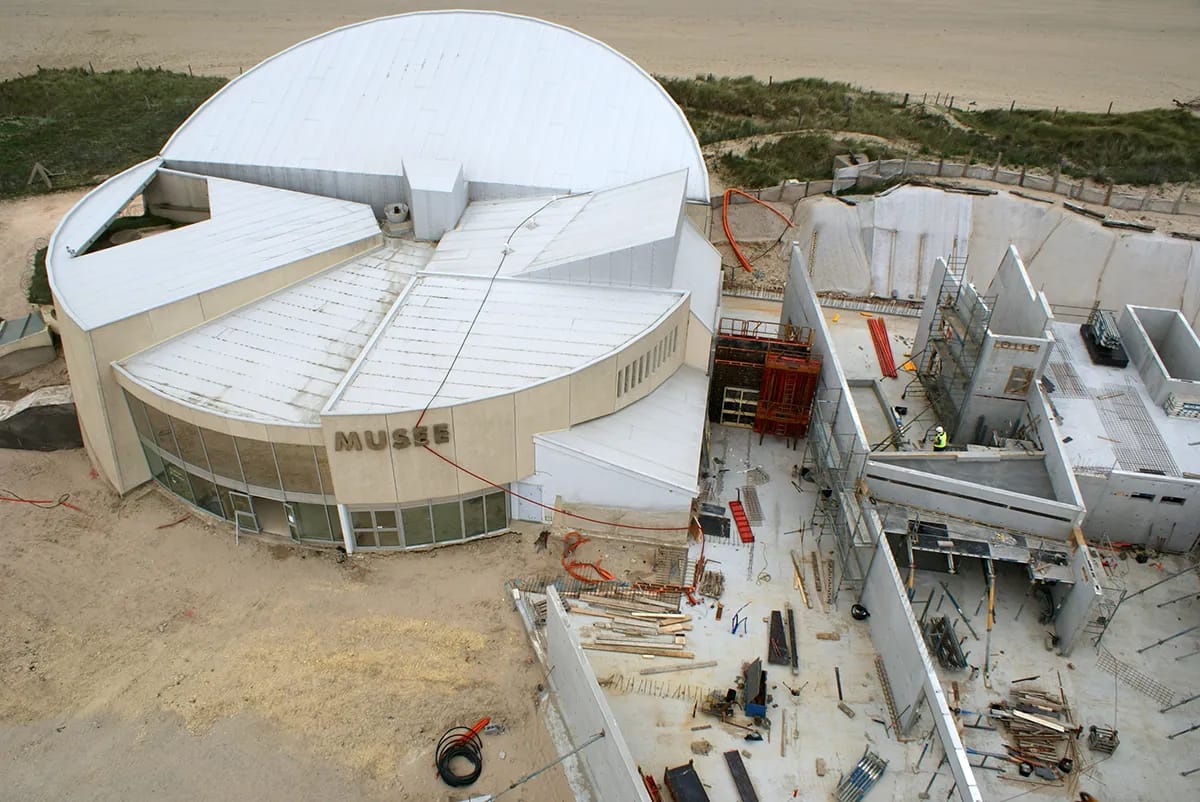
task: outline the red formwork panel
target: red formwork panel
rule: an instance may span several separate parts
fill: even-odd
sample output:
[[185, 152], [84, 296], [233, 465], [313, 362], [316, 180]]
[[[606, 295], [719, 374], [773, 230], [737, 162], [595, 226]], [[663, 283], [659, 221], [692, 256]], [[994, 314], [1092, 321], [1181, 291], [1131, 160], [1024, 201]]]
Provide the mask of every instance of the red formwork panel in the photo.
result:
[[754, 537], [749, 520], [740, 501], [734, 500], [727, 503], [734, 522], [738, 530], [740, 539], [744, 543], [749, 543], [754, 541]]

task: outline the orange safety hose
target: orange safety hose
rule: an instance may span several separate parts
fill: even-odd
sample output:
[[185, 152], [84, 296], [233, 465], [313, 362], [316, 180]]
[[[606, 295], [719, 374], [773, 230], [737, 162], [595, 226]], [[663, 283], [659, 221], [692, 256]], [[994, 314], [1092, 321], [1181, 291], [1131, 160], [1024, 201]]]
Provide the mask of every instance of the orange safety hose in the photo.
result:
[[[568, 559], [580, 545], [591, 540], [576, 531], [571, 531], [564, 538], [564, 548], [562, 562], [564, 570], [575, 579], [588, 584], [598, 584], [605, 581], [612, 581], [617, 577], [599, 566], [599, 562], [568, 561]], [[581, 574], [576, 569], [589, 568], [594, 571], [599, 578], [595, 578]]]
[[732, 233], [729, 221], [728, 214], [731, 195], [736, 194], [742, 196], [768, 209], [786, 223], [789, 228], [794, 227], [793, 221], [781, 212], [762, 200], [739, 189], [728, 188], [723, 195], [722, 214], [722, 226], [727, 239], [736, 258], [746, 272], [752, 272], [752, 266], [741, 250]]

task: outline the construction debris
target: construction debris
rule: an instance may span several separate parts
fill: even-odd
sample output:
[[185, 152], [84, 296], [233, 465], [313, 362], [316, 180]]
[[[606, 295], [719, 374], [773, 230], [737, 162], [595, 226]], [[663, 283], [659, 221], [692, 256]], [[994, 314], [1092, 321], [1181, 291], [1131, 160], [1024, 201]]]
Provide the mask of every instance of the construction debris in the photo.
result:
[[707, 597], [716, 599], [721, 597], [723, 593], [725, 584], [723, 573], [719, 571], [706, 570], [703, 573], [698, 588], [698, 592], [702, 595]]
[[839, 633], [835, 632], [819, 632], [815, 634], [818, 640], [833, 641], [840, 641], [841, 637]]

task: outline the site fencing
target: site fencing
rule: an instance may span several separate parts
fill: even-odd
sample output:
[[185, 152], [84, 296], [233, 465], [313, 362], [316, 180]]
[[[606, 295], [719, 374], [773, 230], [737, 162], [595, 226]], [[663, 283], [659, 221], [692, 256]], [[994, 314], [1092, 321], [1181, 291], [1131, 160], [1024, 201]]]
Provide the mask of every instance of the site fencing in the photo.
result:
[[[778, 185], [747, 191], [753, 197], [766, 202], [793, 203], [813, 195], [839, 194], [851, 189], [870, 190], [888, 182], [909, 177], [924, 178], [972, 179], [1056, 194], [1070, 200], [1105, 206], [1119, 210], [1179, 215], [1200, 216], [1200, 203], [1186, 199], [1186, 185], [1173, 199], [1155, 197], [1156, 186], [1150, 186], [1138, 194], [1116, 191], [1113, 185], [1065, 176], [1057, 171], [1051, 176], [1024, 168], [1016, 169], [1001, 167], [999, 161], [991, 165], [938, 160], [922, 160], [905, 158], [868, 161], [860, 164], [835, 167], [832, 179], [808, 181], [787, 180]], [[711, 200], [714, 209], [720, 207], [723, 196], [714, 196]], [[749, 199], [733, 197], [729, 200], [733, 203], [750, 203]]]

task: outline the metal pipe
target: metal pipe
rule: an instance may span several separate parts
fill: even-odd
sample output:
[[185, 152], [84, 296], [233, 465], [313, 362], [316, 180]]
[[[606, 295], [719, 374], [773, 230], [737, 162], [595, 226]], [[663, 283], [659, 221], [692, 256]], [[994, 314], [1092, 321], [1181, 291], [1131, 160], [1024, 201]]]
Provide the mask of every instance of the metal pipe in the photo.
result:
[[1190, 727], [1175, 733], [1168, 735], [1168, 739], [1173, 739], [1178, 736], [1186, 734], [1196, 730], [1200, 728], [1200, 724], [1194, 724]]
[[1200, 698], [1200, 694], [1196, 694], [1181, 701], [1160, 709], [1160, 713], [1164, 713], [1170, 710], [1181, 706], [1197, 699]]
[[1147, 646], [1137, 650], [1139, 654], [1189, 633], [1197, 629], [1200, 629], [1200, 625], [1195, 625], [1184, 630], [1169, 636]]
[[978, 635], [972, 626], [968, 618], [949, 589], [945, 582], [939, 581], [946, 595], [960, 616], [962, 620], [976, 640], [979, 640]]
[[558, 757], [550, 763], [520, 778], [505, 789], [494, 795], [483, 797], [479, 802], [492, 802], [512, 790], [537, 776], [574, 755], [593, 743], [605, 737], [605, 730], [600, 730], [579, 746], [572, 750]]
[[1191, 593], [1184, 596], [1178, 597], [1156, 605], [1157, 608], [1161, 608], [1178, 602], [1196, 598], [1200, 598], [1200, 593]]

